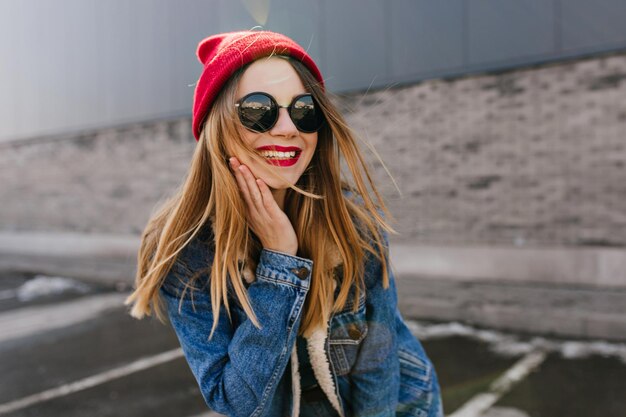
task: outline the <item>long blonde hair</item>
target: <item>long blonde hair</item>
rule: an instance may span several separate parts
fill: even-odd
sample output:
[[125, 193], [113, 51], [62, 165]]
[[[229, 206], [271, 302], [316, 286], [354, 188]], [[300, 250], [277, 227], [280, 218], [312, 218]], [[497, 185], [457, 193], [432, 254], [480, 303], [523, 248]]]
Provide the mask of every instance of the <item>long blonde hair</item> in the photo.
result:
[[[382, 261], [383, 288], [388, 288], [389, 280], [382, 229], [397, 234], [384, 219], [392, 218], [376, 188], [351, 130], [324, 90], [303, 64], [292, 58], [275, 55], [287, 59], [298, 74], [307, 91], [312, 94], [323, 111], [326, 121], [318, 134], [318, 143], [310, 164], [300, 178], [286, 190], [284, 211], [291, 221], [298, 238], [298, 256], [313, 260], [311, 283], [305, 303], [299, 334], [307, 336], [328, 317], [331, 309], [338, 311], [345, 307], [351, 286], [356, 283], [354, 297], [358, 300], [364, 288], [363, 276], [366, 251]], [[142, 234], [134, 291], [125, 301], [126, 306], [134, 301], [130, 314], [139, 319], [155, 311], [159, 321], [166, 322], [158, 291], [179, 253], [209, 221], [213, 222], [215, 251], [212, 265], [207, 266], [210, 278], [210, 295], [214, 320], [209, 338], [213, 336], [222, 302], [230, 319], [227, 288], [230, 283], [241, 306], [258, 329], [260, 324], [250, 304], [242, 278], [242, 266], [238, 261], [238, 254], [246, 253], [246, 263], [255, 271], [261, 246], [248, 226], [244, 201], [226, 160], [228, 154], [226, 140], [232, 141], [247, 151], [251, 158], [268, 166], [273, 175], [284, 180], [278, 169], [268, 164], [241, 136], [237, 128], [239, 123], [234, 106], [237, 84], [247, 64], [231, 77], [222, 89], [207, 116], [184, 181], [176, 191], [152, 216]], [[337, 299], [333, 301], [333, 272], [328, 247], [339, 253], [343, 264], [343, 278]], [[342, 155], [354, 181], [353, 187], [340, 178], [340, 155]], [[343, 197], [342, 189], [350, 189], [362, 202]], [[184, 287], [194, 289], [193, 283], [202, 271], [195, 271]], [[368, 184], [378, 203], [371, 200]]]

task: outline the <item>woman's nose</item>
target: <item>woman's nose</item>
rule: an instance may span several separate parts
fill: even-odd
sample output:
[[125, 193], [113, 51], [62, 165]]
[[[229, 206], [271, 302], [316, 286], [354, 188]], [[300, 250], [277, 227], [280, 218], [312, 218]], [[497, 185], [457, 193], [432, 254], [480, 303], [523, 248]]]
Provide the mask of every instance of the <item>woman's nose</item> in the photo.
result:
[[297, 135], [297, 129], [290, 117], [287, 108], [279, 108], [279, 115], [278, 119], [276, 123], [270, 132], [272, 135], [289, 137]]

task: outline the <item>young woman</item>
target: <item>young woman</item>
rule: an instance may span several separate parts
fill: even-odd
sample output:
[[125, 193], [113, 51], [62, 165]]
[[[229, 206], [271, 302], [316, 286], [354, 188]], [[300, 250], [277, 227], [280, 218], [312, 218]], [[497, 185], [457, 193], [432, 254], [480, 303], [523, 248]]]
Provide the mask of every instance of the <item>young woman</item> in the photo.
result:
[[[227, 416], [444, 416], [436, 372], [419, 341], [410, 333], [399, 311], [394, 276], [388, 265], [388, 232], [395, 232], [384, 219], [390, 215], [374, 185], [352, 133], [326, 93], [322, 75], [306, 51], [287, 36], [267, 31], [243, 31], [213, 35], [200, 42], [196, 53], [204, 68], [195, 89], [192, 126], [197, 143], [188, 173], [180, 188], [150, 220], [141, 238], [135, 291], [125, 300], [133, 317], [141, 318], [154, 312], [163, 323], [168, 316], [208, 407]], [[341, 156], [352, 176], [353, 186], [339, 176]], [[371, 199], [368, 184], [378, 202]]]

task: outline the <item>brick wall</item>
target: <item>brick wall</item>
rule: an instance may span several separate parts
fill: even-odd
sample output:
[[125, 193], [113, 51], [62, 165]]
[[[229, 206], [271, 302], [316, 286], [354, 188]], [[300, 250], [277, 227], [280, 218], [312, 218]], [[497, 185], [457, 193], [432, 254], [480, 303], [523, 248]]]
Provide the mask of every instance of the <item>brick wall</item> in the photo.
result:
[[[490, 74], [482, 74], [450, 80], [431, 80], [419, 84], [338, 97], [342, 110], [360, 137], [375, 146], [402, 193], [400, 198], [382, 164], [363, 146], [378, 183], [387, 198], [401, 235], [392, 238], [397, 241], [445, 244], [574, 245], [626, 246], [626, 54], [619, 54]], [[181, 181], [195, 145], [188, 118], [131, 125], [59, 137], [0, 144], [0, 230], [77, 231], [91, 233], [140, 233], [153, 207]]]

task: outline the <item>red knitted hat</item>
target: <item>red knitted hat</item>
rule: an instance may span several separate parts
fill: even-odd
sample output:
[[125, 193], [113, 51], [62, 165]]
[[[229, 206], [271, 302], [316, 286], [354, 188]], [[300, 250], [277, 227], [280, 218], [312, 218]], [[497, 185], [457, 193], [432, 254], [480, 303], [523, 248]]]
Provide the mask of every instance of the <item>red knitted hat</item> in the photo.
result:
[[196, 55], [204, 67], [195, 88], [193, 103], [192, 130], [197, 142], [199, 140], [202, 123], [221, 88], [235, 71], [246, 64], [264, 56], [275, 55], [288, 55], [301, 61], [324, 88], [323, 78], [315, 63], [303, 48], [287, 36], [269, 31], [237, 31], [212, 35], [202, 40], [198, 45]]

